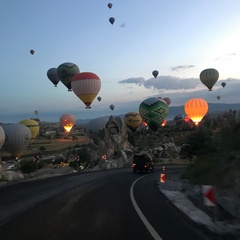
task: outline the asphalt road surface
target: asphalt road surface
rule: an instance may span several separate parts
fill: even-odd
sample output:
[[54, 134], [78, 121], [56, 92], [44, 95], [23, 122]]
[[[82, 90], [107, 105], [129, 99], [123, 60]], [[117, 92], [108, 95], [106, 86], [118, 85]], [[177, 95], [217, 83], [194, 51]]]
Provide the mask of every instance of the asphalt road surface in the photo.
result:
[[[161, 193], [157, 187], [157, 182], [159, 179], [160, 168], [155, 173], [143, 174], [134, 174], [131, 169], [122, 169], [85, 173], [79, 173], [19, 183], [6, 186], [0, 188], [0, 233], [1, 239], [6, 240], [75, 240], [81, 239], [86, 240], [155, 240], [203, 240], [212, 238], [205, 235], [199, 227], [195, 225], [185, 216], [169, 202], [167, 198]], [[168, 167], [167, 174], [174, 174], [182, 170], [180, 167]]]

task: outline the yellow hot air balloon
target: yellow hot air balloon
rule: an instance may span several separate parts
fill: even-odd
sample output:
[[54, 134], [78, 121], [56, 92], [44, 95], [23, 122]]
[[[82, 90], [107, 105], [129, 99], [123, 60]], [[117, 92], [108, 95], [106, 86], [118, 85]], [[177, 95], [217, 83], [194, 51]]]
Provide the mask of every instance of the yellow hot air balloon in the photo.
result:
[[184, 108], [186, 115], [188, 115], [195, 124], [196, 125], [198, 125], [200, 121], [201, 121], [208, 111], [208, 104], [204, 99], [200, 98], [194, 98], [189, 100], [185, 103]]
[[127, 127], [133, 132], [135, 132], [140, 125], [141, 125], [143, 120], [142, 119], [142, 118], [139, 113], [135, 112], [130, 112], [126, 113], [124, 117], [124, 121]]
[[86, 108], [91, 108], [90, 104], [91, 105], [93, 101], [96, 97], [100, 90], [101, 86], [101, 81], [99, 77], [94, 73], [90, 72], [81, 72], [83, 73], [76, 74], [72, 79], [71, 83], [72, 89], [75, 94], [86, 106]]
[[74, 115], [72, 114], [63, 114], [60, 118], [60, 123], [67, 132], [70, 132], [75, 123], [76, 120]]
[[30, 144], [31, 143], [32, 143], [37, 136], [39, 132], [39, 123], [36, 121], [32, 119], [25, 119], [23, 120], [22, 120], [18, 123], [21, 124], [22, 124], [26, 126], [30, 129], [32, 137], [31, 138]]
[[219, 74], [217, 70], [212, 68], [207, 69], [203, 70], [200, 74], [200, 79], [203, 84], [210, 90], [208, 91], [212, 91], [212, 87], [214, 86], [217, 81], [219, 77]]

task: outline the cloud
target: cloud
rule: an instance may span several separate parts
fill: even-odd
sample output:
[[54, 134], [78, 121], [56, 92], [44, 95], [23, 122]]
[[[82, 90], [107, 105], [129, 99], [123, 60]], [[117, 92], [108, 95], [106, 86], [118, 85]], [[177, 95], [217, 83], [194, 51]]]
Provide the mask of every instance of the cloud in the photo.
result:
[[196, 66], [192, 65], [180, 65], [178, 66], [173, 67], [169, 68], [173, 71], [176, 71], [184, 69], [192, 68]]
[[192, 89], [196, 87], [200, 84], [201, 84], [199, 79], [195, 78], [190, 78], [182, 79], [177, 77], [171, 76], [161, 76], [157, 78], [158, 79], [152, 78], [146, 80], [143, 78], [131, 78], [124, 80], [118, 82], [118, 83], [123, 84], [135, 84], [140, 86], [144, 86], [147, 90], [152, 88], [155, 90], [164, 90], [162, 89], [169, 90], [189, 89]]
[[229, 59], [227, 58], [229, 57], [233, 57], [237, 55], [236, 53], [232, 52], [233, 53], [229, 53], [222, 57], [219, 57], [215, 58], [215, 62], [216, 61], [222, 60], [221, 61]]
[[143, 85], [144, 81], [145, 83], [145, 79], [141, 77], [137, 78], [127, 78], [129, 79], [119, 81], [120, 84], [126, 84], [124, 83], [129, 84], [136, 84], [140, 86]]

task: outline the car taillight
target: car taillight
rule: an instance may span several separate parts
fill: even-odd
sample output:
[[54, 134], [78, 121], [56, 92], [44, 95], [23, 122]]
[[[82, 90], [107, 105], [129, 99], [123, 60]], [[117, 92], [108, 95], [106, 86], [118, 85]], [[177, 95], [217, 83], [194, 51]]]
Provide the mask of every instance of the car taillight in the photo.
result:
[[147, 165], [144, 165], [144, 168], [147, 168]]
[[132, 168], [134, 168], [136, 164], [134, 162], [132, 165]]

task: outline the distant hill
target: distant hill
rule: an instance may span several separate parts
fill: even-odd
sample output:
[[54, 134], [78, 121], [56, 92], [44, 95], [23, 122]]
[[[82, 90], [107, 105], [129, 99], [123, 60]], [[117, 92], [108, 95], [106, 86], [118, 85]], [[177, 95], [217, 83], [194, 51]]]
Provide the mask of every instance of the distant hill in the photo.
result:
[[[219, 103], [209, 103], [208, 106], [209, 106], [209, 110], [208, 112], [209, 114], [214, 113], [219, 113], [231, 110], [236, 110], [236, 111], [240, 110], [240, 104], [238, 103], [229, 104]], [[185, 115], [184, 107], [183, 105], [181, 106], [169, 106], [169, 110], [167, 118], [167, 120], [173, 120], [175, 116], [181, 114]], [[76, 120], [76, 124], [79, 125], [85, 125], [94, 118], [90, 119], [80, 119]], [[124, 114], [116, 115], [111, 115], [114, 116], [118, 116], [122, 118], [123, 119], [125, 114], [124, 112]], [[111, 116], [110, 114], [109, 117]], [[102, 116], [105, 117], [107, 116]]]

